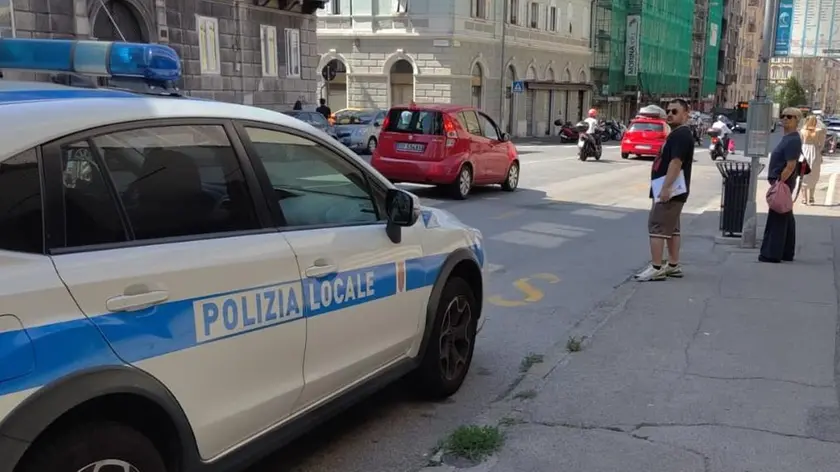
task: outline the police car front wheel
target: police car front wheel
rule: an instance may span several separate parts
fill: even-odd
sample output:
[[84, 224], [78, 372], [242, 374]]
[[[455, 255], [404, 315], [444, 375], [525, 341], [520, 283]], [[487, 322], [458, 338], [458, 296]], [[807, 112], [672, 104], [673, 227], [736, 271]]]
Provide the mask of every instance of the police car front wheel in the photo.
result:
[[117, 422], [93, 422], [59, 431], [46, 432], [47, 436], [33, 444], [34, 449], [27, 453], [29, 460], [15, 470], [18, 472], [167, 472], [167, 468], [163, 459], [151, 440], [132, 427]]
[[475, 297], [469, 284], [463, 279], [455, 277], [446, 282], [437, 310], [429, 343], [416, 375], [417, 385], [430, 398], [445, 398], [455, 393], [461, 386], [469, 370], [474, 350], [479, 312]]

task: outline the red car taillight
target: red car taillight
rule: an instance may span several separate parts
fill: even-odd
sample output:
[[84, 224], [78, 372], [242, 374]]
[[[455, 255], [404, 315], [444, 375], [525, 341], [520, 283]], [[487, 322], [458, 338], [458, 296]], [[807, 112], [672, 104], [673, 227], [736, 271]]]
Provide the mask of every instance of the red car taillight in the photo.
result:
[[455, 124], [451, 118], [447, 115], [444, 115], [443, 122], [443, 126], [444, 132], [446, 136], [446, 147], [454, 147], [457, 137], [457, 132]]
[[387, 128], [389, 124], [389, 115], [386, 115], [381, 124], [381, 125], [380, 129], [384, 130], [387, 129]]

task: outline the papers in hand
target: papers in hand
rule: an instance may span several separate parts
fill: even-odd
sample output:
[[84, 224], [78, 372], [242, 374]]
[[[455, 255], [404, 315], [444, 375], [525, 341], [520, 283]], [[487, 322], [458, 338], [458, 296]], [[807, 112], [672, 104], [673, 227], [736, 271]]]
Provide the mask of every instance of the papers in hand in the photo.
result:
[[[678, 176], [675, 180], [671, 188], [671, 197], [673, 197], [686, 193], [687, 190], [684, 172], [681, 170]], [[659, 201], [663, 186], [665, 182], [665, 176], [651, 180], [651, 187], [653, 195], [655, 201]]]

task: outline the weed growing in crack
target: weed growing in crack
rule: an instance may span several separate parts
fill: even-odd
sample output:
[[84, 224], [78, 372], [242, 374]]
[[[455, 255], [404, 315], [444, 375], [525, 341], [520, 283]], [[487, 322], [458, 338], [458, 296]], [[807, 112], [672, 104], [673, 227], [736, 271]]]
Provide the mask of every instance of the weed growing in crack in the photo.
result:
[[531, 367], [544, 361], [544, 355], [538, 354], [532, 352], [525, 356], [521, 361], [519, 369], [520, 373], [525, 373], [529, 371]]
[[455, 456], [478, 462], [499, 450], [503, 444], [504, 436], [499, 427], [493, 426], [483, 426], [470, 425], [459, 427], [451, 433], [444, 443], [444, 451]]
[[566, 346], [566, 350], [569, 352], [580, 352], [582, 349], [582, 344], [586, 337], [586, 336], [579, 338], [575, 336], [570, 336], [567, 341]]
[[537, 396], [537, 392], [536, 391], [531, 389], [532, 390], [527, 390], [519, 392], [515, 394], [514, 399], [522, 400], [526, 400], [535, 398]]

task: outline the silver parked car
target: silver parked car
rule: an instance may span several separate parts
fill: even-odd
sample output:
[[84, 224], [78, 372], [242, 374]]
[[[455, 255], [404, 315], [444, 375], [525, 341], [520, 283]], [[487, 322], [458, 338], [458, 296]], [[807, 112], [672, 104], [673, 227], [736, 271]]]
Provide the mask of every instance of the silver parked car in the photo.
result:
[[358, 153], [372, 153], [376, 148], [381, 127], [386, 115], [385, 111], [373, 109], [360, 109], [358, 110], [343, 110], [335, 114], [335, 126], [337, 135], [341, 143]]
[[284, 111], [283, 113], [289, 116], [296, 118], [309, 124], [323, 131], [334, 138], [338, 139], [335, 128], [322, 114], [315, 111], [295, 110], [290, 111]]

